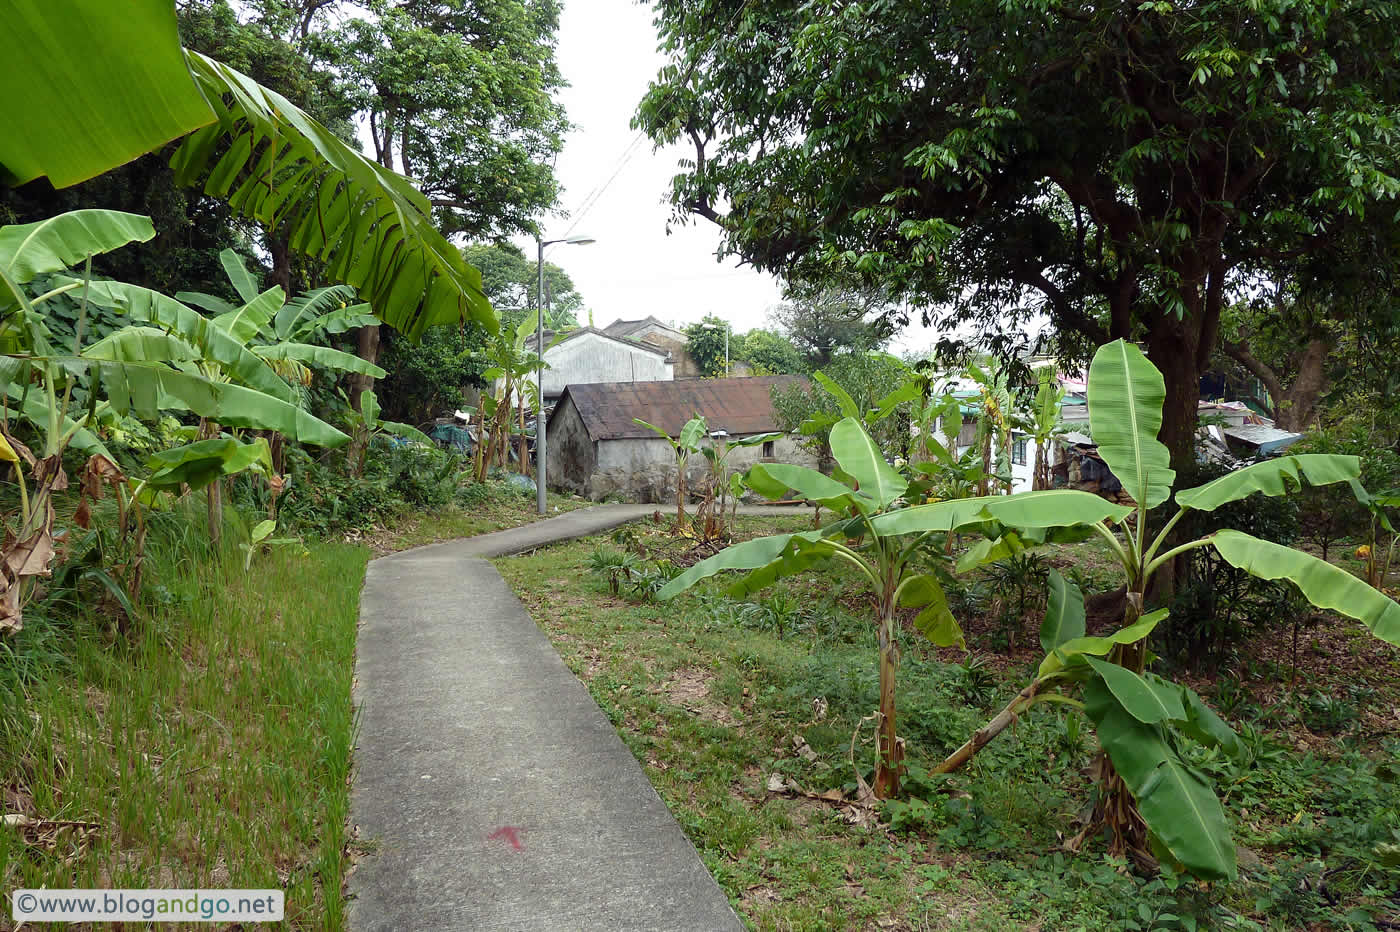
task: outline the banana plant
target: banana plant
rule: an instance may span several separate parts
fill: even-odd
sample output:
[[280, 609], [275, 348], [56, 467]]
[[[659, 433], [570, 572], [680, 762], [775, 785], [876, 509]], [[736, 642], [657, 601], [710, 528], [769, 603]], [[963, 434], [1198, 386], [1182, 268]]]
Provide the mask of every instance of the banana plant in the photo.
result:
[[[704, 524], [703, 531], [705, 539], [716, 539], [724, 535], [723, 518], [728, 498], [732, 492], [736, 508], [741, 489], [737, 490], [731, 481], [732, 477], [727, 457], [735, 450], [760, 445], [777, 439], [783, 436], [782, 432], [770, 432], [729, 441], [726, 435], [710, 435], [710, 444], [702, 447], [701, 452], [711, 466], [711, 473], [704, 503], [701, 508]], [[718, 510], [714, 510], [718, 495]]]
[[169, 0], [139, 0], [115, 5], [101, 0], [19, 0], [9, 5], [0, 47], [11, 81], [0, 107], [6, 125], [27, 127], [0, 140], [0, 180], [13, 187], [45, 174], [57, 188], [82, 181], [182, 137], [170, 161], [177, 183], [202, 186], [204, 193], [226, 202], [233, 211], [284, 236], [292, 249], [319, 260], [330, 278], [354, 286], [386, 322], [416, 340], [430, 325], [463, 323], [469, 316], [492, 333], [499, 326], [481, 287], [481, 276], [434, 226], [430, 201], [406, 178], [375, 163], [278, 94], [220, 62], [181, 48], [176, 15]]
[[[909, 482], [889, 464], [859, 419], [847, 416], [832, 426], [829, 443], [844, 482], [806, 467], [783, 464], [755, 464], [744, 476], [744, 485], [768, 499], [785, 498], [790, 490], [842, 517], [818, 530], [760, 538], [735, 545], [693, 566], [661, 589], [658, 598], [669, 599], [707, 577], [731, 570], [747, 571], [728, 591], [738, 599], [774, 583], [779, 578], [839, 561], [855, 568], [866, 583], [877, 632], [879, 656], [879, 705], [874, 794], [883, 799], [897, 794], [905, 746], [896, 731], [897, 609], [918, 608], [914, 626], [938, 646], [965, 645], [963, 632], [950, 611], [941, 582], [914, 562], [921, 545], [932, 535], [988, 520], [983, 512], [988, 503], [1009, 501], [1004, 496], [952, 500], [910, 508], [902, 506]], [[1121, 508], [1087, 492], [1064, 490], [1054, 493], [1075, 503], [1080, 512], [1103, 520], [1119, 514]]]
[[670, 444], [676, 459], [677, 477], [676, 505], [677, 509], [675, 529], [678, 534], [683, 530], [686, 524], [686, 515], [684, 506], [686, 490], [686, 473], [689, 457], [700, 450], [708, 429], [704, 417], [697, 415], [684, 425], [676, 438], [672, 438], [666, 430], [638, 418], [632, 419], [635, 423], [656, 433]]
[[[44, 441], [34, 469], [45, 477], [20, 527], [27, 535], [46, 535], [53, 521], [47, 493], [55, 483], [62, 488], [61, 452], [71, 443], [87, 453], [111, 458], [92, 430], [101, 414], [131, 415], [153, 420], [163, 411], [188, 411], [206, 422], [273, 431], [304, 442], [334, 447], [350, 438], [301, 409], [299, 396], [263, 359], [194, 310], [155, 292], [117, 283], [91, 281], [91, 256], [155, 235], [148, 217], [111, 211], [85, 210], [66, 213], [37, 223], [0, 228], [0, 388], [20, 416], [34, 424]], [[119, 290], [150, 310], [146, 320], [162, 320], [170, 330], [139, 326], [124, 328], [87, 347], [82, 346], [88, 302]], [[71, 347], [65, 352], [56, 346], [43, 314], [44, 302], [70, 290], [81, 296], [81, 309]], [[58, 272], [85, 263], [85, 274], [31, 298], [24, 286], [39, 276]], [[86, 399], [81, 416], [75, 416], [75, 400], [82, 394]], [[214, 501], [211, 497], [211, 533], [217, 533]]]
[[1050, 452], [1054, 439], [1065, 432], [1062, 419], [1061, 404], [1065, 393], [1058, 380], [1054, 366], [1044, 366], [1037, 373], [1037, 391], [1028, 417], [1023, 420], [1035, 448], [1032, 484], [1032, 490], [1045, 490], [1052, 488]]
[[[1135, 345], [1120, 340], [1101, 347], [1091, 363], [1088, 386], [1091, 429], [1100, 454], [1136, 503], [1095, 511], [1061, 491], [1034, 491], [985, 502], [980, 513], [1006, 530], [988, 547], [987, 560], [1023, 549], [1050, 528], [1085, 527], [1102, 537], [1121, 565], [1126, 591], [1122, 623], [1111, 635], [1086, 637], [1082, 593], [1056, 574], [1051, 577], [1049, 606], [1040, 636], [1046, 653], [1033, 680], [997, 715], [935, 769], [936, 774], [955, 771], [1020, 716], [1039, 703], [1056, 702], [1082, 710], [1096, 727], [1103, 754], [1098, 766], [1099, 794], [1087, 834], [1107, 826], [1120, 850], [1169, 862], [1209, 880], [1236, 876], [1236, 860], [1225, 814], [1206, 777], [1189, 765], [1177, 748], [1185, 738], [1231, 753], [1240, 747], [1232, 731], [1191, 691], [1148, 672], [1147, 639], [1168, 610], [1147, 611], [1148, 589], [1155, 575], [1183, 553], [1211, 546], [1231, 565], [1267, 580], [1289, 580], [1314, 605], [1361, 621], [1377, 638], [1400, 646], [1400, 606], [1354, 576], [1311, 555], [1231, 529], [1176, 544], [1173, 530], [1192, 511], [1208, 512], [1256, 494], [1279, 496], [1301, 486], [1346, 482], [1364, 499], [1357, 457], [1319, 454], [1285, 456], [1255, 464], [1194, 488], [1174, 491], [1168, 448], [1158, 440], [1165, 390], [1162, 376]], [[1171, 500], [1177, 509], [1154, 536], [1148, 515]], [[889, 517], [892, 526], [917, 522], [918, 507]]]
[[384, 420], [379, 417], [381, 410], [377, 397], [371, 389], [361, 392], [359, 411], [347, 407], [347, 414], [354, 439], [349, 449], [358, 452], [358, 460], [350, 464], [351, 475], [360, 475], [364, 465], [363, 459], [374, 439], [382, 435], [395, 436], [407, 441], [435, 446], [431, 438], [411, 425], [394, 421]]
[[[213, 313], [212, 324], [243, 344], [290, 382], [310, 385], [311, 377], [309, 366], [382, 378], [386, 375], [383, 369], [353, 354], [342, 352], [314, 341], [361, 326], [379, 324], [368, 304], [356, 303], [353, 289], [343, 285], [324, 287], [285, 302], [281, 287], [259, 291], [256, 278], [233, 249], [224, 249], [219, 256], [229, 281], [244, 304], [236, 306], [216, 296], [197, 292], [177, 292], [175, 300]], [[96, 300], [111, 299], [120, 310], [135, 305], [139, 319], [152, 319], [149, 301], [125, 288], [109, 292], [99, 287]]]
[[[478, 458], [476, 479], [483, 482], [493, 458], [498, 457], [503, 468], [508, 460], [511, 433], [515, 430], [519, 439], [518, 455], [521, 473], [529, 473], [524, 417], [526, 397], [530, 398], [535, 405], [539, 404], [539, 385], [529, 379], [530, 373], [541, 373], [549, 364], [542, 362], [541, 354], [527, 348], [527, 343], [534, 334], [534, 320], [527, 318], [519, 323], [513, 332], [503, 330], [492, 336], [486, 347], [486, 358], [492, 365], [483, 372], [483, 377], [494, 382], [494, 391], [489, 399], [483, 397], [483, 409], [489, 407], [492, 418], [484, 453]], [[513, 429], [512, 414], [518, 423]], [[556, 335], [555, 343], [563, 336]]]
[[985, 369], [973, 364], [965, 372], [980, 388], [980, 405], [974, 449], [980, 450], [983, 477], [979, 484], [979, 492], [985, 496], [992, 491], [990, 481], [994, 479], [1001, 484], [1003, 492], [1010, 494], [1012, 486], [1011, 466], [1012, 424], [1014, 401], [1004, 371], [993, 362]]

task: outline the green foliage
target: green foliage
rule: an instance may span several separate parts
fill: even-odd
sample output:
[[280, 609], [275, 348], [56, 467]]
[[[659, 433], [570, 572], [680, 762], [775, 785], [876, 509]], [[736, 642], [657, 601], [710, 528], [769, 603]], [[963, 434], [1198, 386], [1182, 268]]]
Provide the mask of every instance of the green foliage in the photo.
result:
[[754, 329], [744, 334], [737, 340], [738, 350], [731, 346], [731, 356], [750, 364], [755, 375], [801, 374], [807, 371], [807, 364], [795, 345], [788, 337], [776, 330]]
[[[801, 431], [804, 445], [820, 456], [829, 457], [828, 435], [832, 426], [844, 415], [841, 402], [834, 394], [817, 384], [774, 386], [770, 391], [778, 426], [786, 433]], [[820, 371], [847, 394], [860, 412], [880, 409], [880, 401], [904, 386], [908, 377], [908, 368], [895, 357], [881, 353], [842, 353]], [[885, 418], [866, 425], [874, 440], [884, 449], [903, 450], [904, 436], [898, 418]]]
[[687, 326], [684, 331], [687, 338], [686, 351], [695, 361], [702, 377], [718, 377], [726, 375], [726, 347], [731, 361], [736, 358], [741, 347], [732, 332], [732, 325], [727, 321], [714, 315], [706, 315], [701, 321]]
[[[506, 326], [514, 327], [527, 317], [534, 320], [538, 305], [538, 267], [535, 260], [527, 258], [521, 249], [511, 244], [471, 244], [463, 249], [464, 259], [481, 272], [483, 290]], [[548, 311], [545, 323], [546, 329], [563, 330], [578, 326], [577, 313], [583, 308], [583, 299], [564, 270], [551, 262], [545, 261], [545, 288], [548, 299]]]
[[388, 374], [379, 384], [378, 392], [382, 399], [385, 414], [397, 420], [420, 424], [468, 406], [466, 391], [470, 388], [484, 389], [488, 386], [484, 374], [489, 364], [485, 356], [486, 334], [480, 328], [449, 326], [430, 327], [416, 343], [390, 330], [381, 344], [380, 362]]
[[[553, 95], [565, 84], [554, 56], [559, 3], [503, 0], [486, 7], [464, 0], [432, 0], [408, 5], [379, 0], [362, 4], [334, 3], [318, 18], [314, 6], [299, 25], [315, 60], [340, 77], [358, 112], [366, 115], [376, 161], [419, 180], [435, 205], [433, 220], [444, 233], [480, 237], [535, 231], [535, 219], [554, 204], [558, 193], [552, 167], [569, 124]], [[256, 4], [269, 24], [290, 17], [286, 4], [265, 0]]]
[[[952, 352], [974, 339], [1009, 357], [1024, 347], [1023, 326], [1047, 314], [1063, 348], [1075, 354], [1118, 338], [1143, 338], [1165, 375], [1170, 401], [1162, 438], [1179, 467], [1190, 461], [1198, 380], [1209, 359], [1226, 297], [1253, 272], [1285, 277], [1310, 265], [1323, 228], [1329, 244], [1366, 238], [1382, 279], [1397, 269], [1395, 198], [1400, 189], [1394, 168], [1400, 80], [1380, 65], [1400, 40], [1400, 17], [1393, 6], [1268, 2], [1242, 9], [1234, 2], [1066, 7], [1029, 0], [950, 7], [936, 3], [742, 6], [725, 0], [661, 0], [655, 14], [668, 59], [640, 106], [638, 121], [656, 143], [687, 142], [699, 152], [670, 188], [674, 208], [717, 220], [726, 252], [767, 271], [822, 285], [856, 279], [908, 300], [944, 338], [940, 350]], [[909, 312], [897, 306], [886, 316], [899, 323]]]

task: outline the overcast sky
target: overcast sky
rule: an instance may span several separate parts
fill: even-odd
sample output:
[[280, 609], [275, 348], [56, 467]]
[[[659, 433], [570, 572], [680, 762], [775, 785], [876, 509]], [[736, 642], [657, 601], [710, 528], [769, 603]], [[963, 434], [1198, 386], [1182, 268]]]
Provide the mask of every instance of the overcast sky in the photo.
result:
[[[546, 257], [569, 273], [600, 328], [619, 318], [638, 318], [650, 315], [684, 324], [700, 320], [708, 312], [724, 317], [740, 332], [764, 324], [768, 308], [780, 299], [780, 286], [774, 278], [715, 258], [720, 231], [702, 218], [665, 230], [672, 211], [664, 199], [684, 149], [679, 147], [654, 152], [649, 139], [638, 142], [629, 122], [647, 86], [664, 61], [658, 51], [651, 10], [630, 0], [565, 0], [559, 34], [558, 61], [569, 86], [560, 97], [575, 128], [568, 138], [555, 170], [563, 188], [562, 205], [572, 216], [552, 219], [546, 225], [547, 237], [559, 237], [570, 231], [596, 236], [596, 244], [551, 246]], [[585, 214], [578, 211], [587, 198], [611, 177], [611, 182]], [[533, 257], [534, 242], [518, 242]]]
[[[569, 86], [561, 95], [570, 120], [578, 127], [569, 135], [555, 172], [563, 187], [562, 206], [573, 216], [552, 219], [545, 230], [549, 238], [580, 232], [597, 237], [591, 246], [551, 246], [546, 257], [569, 273], [600, 328], [618, 318], [633, 319], [650, 315], [685, 325], [712, 313], [729, 321], [737, 333], [765, 325], [768, 309], [782, 297], [777, 279], [715, 256], [720, 238], [718, 227], [700, 218], [666, 228], [673, 212], [665, 199], [679, 160], [693, 154], [683, 145], [654, 152], [650, 140], [642, 140], [623, 161], [638, 134], [628, 126], [639, 101], [664, 60], [658, 51], [651, 9], [630, 0], [565, 0], [559, 34], [558, 61]], [[921, 333], [903, 335], [898, 347], [929, 345], [932, 338]], [[616, 172], [616, 176], [584, 215], [579, 207]], [[518, 243], [533, 258], [535, 243], [522, 239]]]

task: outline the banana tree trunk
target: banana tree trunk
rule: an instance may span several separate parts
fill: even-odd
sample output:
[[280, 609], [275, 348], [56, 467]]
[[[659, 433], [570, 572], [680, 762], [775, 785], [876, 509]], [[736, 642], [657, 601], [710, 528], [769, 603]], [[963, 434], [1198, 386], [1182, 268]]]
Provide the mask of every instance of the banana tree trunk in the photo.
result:
[[528, 453], [528, 447], [526, 435], [525, 411], [523, 403], [517, 406], [519, 436], [518, 445], [518, 452], [520, 471], [522, 475], [532, 476]]
[[897, 621], [894, 614], [892, 586], [891, 591], [881, 602], [879, 626], [879, 657], [880, 717], [877, 735], [877, 761], [873, 791], [878, 799], [892, 798], [898, 794], [900, 773], [902, 766], [902, 745], [897, 736], [895, 687], [897, 663], [897, 651], [895, 640]]
[[[221, 542], [223, 517], [222, 486], [221, 481], [215, 480], [206, 487], [208, 532], [211, 544], [217, 549]], [[219, 428], [217, 424], [202, 418], [199, 427], [199, 438], [204, 439], [219, 437]]]
[[684, 507], [686, 484], [686, 464], [684, 460], [677, 458], [677, 509], [676, 526], [678, 530], [684, 526], [685, 520], [685, 512]]

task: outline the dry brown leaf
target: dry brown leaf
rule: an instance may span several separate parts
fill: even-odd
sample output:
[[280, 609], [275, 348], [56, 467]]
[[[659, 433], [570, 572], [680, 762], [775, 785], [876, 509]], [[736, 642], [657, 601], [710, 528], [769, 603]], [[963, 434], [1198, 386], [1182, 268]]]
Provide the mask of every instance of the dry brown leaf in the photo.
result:
[[16, 540], [7, 532], [3, 549], [3, 558], [11, 577], [17, 581], [22, 576], [49, 576], [51, 569], [50, 565], [55, 555], [52, 543], [51, 528], [47, 525], [23, 541]]

